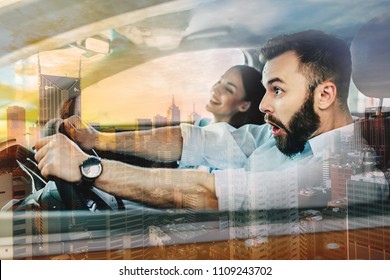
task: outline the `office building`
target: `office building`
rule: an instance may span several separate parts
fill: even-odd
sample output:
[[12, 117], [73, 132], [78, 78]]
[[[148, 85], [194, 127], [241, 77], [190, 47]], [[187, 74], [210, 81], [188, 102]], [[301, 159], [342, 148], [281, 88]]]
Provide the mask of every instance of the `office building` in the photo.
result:
[[81, 99], [80, 78], [73, 78], [40, 74], [39, 79], [39, 112], [38, 123], [41, 128], [46, 124], [46, 122], [52, 119], [59, 118], [65, 119], [73, 115], [81, 115]]
[[347, 182], [348, 206], [349, 250], [350, 259], [390, 259], [390, 206], [388, 198], [384, 196], [385, 191], [388, 187], [387, 181], [381, 176], [375, 176], [375, 174], [368, 176], [362, 175], [353, 176]]
[[173, 125], [180, 123], [180, 111], [179, 107], [175, 104], [174, 96], [172, 99], [172, 103], [168, 109], [167, 112], [167, 118], [168, 124]]
[[22, 145], [26, 145], [26, 115], [25, 108], [17, 106], [7, 107], [7, 135], [8, 139], [16, 139], [16, 142]]

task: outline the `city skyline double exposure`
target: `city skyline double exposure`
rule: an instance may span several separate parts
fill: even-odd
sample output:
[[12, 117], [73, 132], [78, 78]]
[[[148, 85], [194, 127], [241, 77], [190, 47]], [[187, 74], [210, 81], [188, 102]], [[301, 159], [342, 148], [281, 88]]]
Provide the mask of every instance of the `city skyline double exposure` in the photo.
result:
[[[301, 0], [296, 2], [263, 0], [174, 0], [129, 1], [49, 0], [19, 1], [0, 1], [0, 169], [0, 260], [214, 260], [251, 260], [313, 260], [390, 260], [390, 108], [388, 68], [390, 64], [389, 0], [367, 1]], [[287, 119], [298, 112], [298, 99], [291, 95], [301, 86], [287, 87], [283, 79], [295, 69], [279, 68], [280, 77], [270, 77], [272, 71], [264, 73], [267, 90], [268, 105], [285, 129], [276, 124], [250, 125], [237, 129], [223, 123], [212, 123], [200, 128], [196, 120], [214, 116], [204, 107], [219, 100], [210, 100], [211, 88], [232, 65], [248, 65], [260, 71], [266, 69], [259, 59], [260, 50], [272, 37], [309, 30], [322, 31], [346, 42], [351, 51], [352, 69], [347, 104], [337, 99], [342, 88], [333, 76], [327, 82], [328, 103], [312, 107], [324, 122], [307, 140], [301, 152], [287, 157], [278, 150], [292, 130]], [[78, 138], [79, 149], [63, 135], [51, 136], [49, 144], [33, 146], [38, 139], [60, 132], [71, 138], [62, 127], [62, 120], [75, 115], [101, 133], [91, 130], [94, 137], [84, 149]], [[59, 166], [58, 177], [71, 170], [82, 176], [91, 165], [100, 167], [94, 180], [85, 177], [73, 184], [54, 176], [42, 176], [45, 167]], [[232, 276], [231, 271], [242, 266], [248, 276], [251, 267], [235, 262], [214, 269], [214, 275]], [[299, 74], [315, 84], [314, 96], [322, 86], [319, 75], [310, 75], [312, 65]], [[295, 122], [302, 132], [308, 125], [303, 121], [313, 116], [302, 109], [302, 118]], [[312, 272], [308, 262], [307, 273], [300, 271], [295, 275], [317, 275], [319, 270]], [[160, 127], [181, 125], [181, 139], [177, 128], [164, 130]], [[349, 120], [334, 117], [340, 110]], [[69, 143], [69, 153], [58, 143]], [[333, 269], [322, 269], [324, 273], [335, 274]], [[113, 132], [120, 132], [120, 137], [111, 137]], [[158, 142], [153, 137], [162, 131]], [[282, 85], [272, 83], [280, 78]], [[275, 266], [275, 277], [281, 271]], [[170, 138], [177, 135], [178, 143]]]

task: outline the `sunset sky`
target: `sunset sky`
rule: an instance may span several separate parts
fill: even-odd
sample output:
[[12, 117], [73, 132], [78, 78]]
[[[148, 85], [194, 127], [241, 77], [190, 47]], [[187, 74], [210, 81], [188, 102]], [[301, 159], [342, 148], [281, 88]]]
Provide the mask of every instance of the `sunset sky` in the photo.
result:
[[[242, 52], [236, 49], [227, 49], [225, 50], [213, 50], [184, 53], [158, 59], [132, 68], [112, 76], [82, 90], [82, 118], [88, 122], [95, 122], [105, 125], [133, 123], [136, 118], [151, 118], [157, 114], [165, 116], [174, 96], [176, 105], [180, 107], [182, 120], [186, 121], [188, 116], [195, 105], [195, 111], [203, 116], [209, 116], [204, 108], [209, 99], [210, 88], [231, 65], [244, 63]], [[26, 108], [27, 127], [31, 126], [37, 119], [38, 113], [38, 80], [37, 57], [32, 57], [9, 67], [0, 69], [2, 80], [0, 87], [1, 96], [0, 111], [0, 137], [6, 137], [6, 108], [10, 106], [21, 106]], [[66, 53], [58, 52], [58, 59], [53, 61], [52, 57], [46, 61], [41, 57], [42, 70], [43, 74], [70, 76], [77, 77], [78, 57], [66, 57]], [[71, 69], [63, 63], [73, 59], [75, 63]]]

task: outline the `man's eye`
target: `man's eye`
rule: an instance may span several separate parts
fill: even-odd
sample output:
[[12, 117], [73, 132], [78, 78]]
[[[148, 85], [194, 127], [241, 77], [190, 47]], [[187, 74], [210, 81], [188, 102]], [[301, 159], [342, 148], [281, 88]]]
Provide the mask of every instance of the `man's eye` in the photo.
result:
[[282, 92], [282, 90], [280, 88], [276, 87], [275, 86], [274, 91], [276, 95], [280, 95]]

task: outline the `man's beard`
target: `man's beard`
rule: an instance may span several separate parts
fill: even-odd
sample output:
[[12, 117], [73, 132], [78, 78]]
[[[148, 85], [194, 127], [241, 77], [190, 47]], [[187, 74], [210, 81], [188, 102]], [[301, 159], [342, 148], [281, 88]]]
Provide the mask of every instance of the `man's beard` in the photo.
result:
[[286, 128], [280, 121], [276, 119], [271, 115], [267, 115], [267, 119], [278, 126], [282, 129], [286, 131], [286, 135], [281, 135], [275, 136], [276, 144], [278, 149], [284, 154], [289, 157], [291, 157], [303, 151], [307, 141], [314, 132], [319, 128], [320, 122], [320, 118], [314, 110], [314, 94], [310, 93], [307, 99], [301, 107], [292, 117], [289, 124], [289, 129]]

